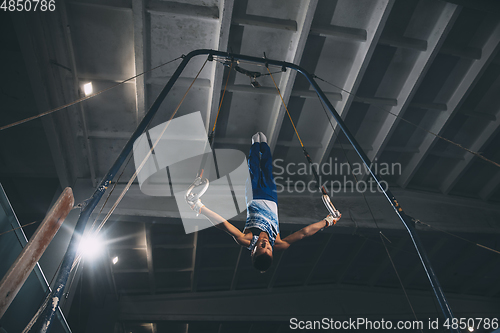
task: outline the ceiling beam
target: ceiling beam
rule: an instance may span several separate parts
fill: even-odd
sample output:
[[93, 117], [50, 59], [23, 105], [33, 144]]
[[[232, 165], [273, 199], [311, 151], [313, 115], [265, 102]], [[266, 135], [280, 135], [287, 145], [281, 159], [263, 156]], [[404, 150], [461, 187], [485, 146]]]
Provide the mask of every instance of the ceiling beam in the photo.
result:
[[[177, 293], [188, 292], [190, 291], [189, 287], [184, 287], [182, 288], [158, 288], [156, 289], [157, 293], [156, 295], [157, 295], [161, 293], [165, 294], [170, 293]], [[142, 288], [138, 289], [119, 289], [118, 292], [121, 295], [125, 295], [144, 294], [148, 294], [150, 290]]]
[[[148, 268], [123, 268], [119, 269], [115, 269], [114, 272], [116, 274], [122, 274], [141, 273], [148, 273]], [[151, 290], [148, 290], [148, 294], [150, 291]]]
[[[211, 88], [212, 84], [210, 79], [198, 78], [195, 81], [194, 78], [184, 77], [178, 77], [176, 81], [175, 80], [175, 85], [189, 87], [192, 83], [192, 87], [199, 88]], [[151, 77], [147, 79], [147, 84], [153, 85], [157, 85], [162, 87], [166, 85], [171, 78], [172, 77], [154, 76], [156, 77]]]
[[216, 244], [205, 244], [203, 247], [203, 248], [208, 249], [227, 249], [231, 248], [233, 244], [232, 243], [228, 244], [226, 243], [220, 244], [214, 243]]
[[414, 108], [418, 108], [428, 110], [443, 111], [447, 111], [448, 109], [447, 105], [443, 103], [419, 103], [411, 102], [409, 106], [410, 107]]
[[[359, 45], [359, 46], [348, 74], [345, 82], [342, 86], [341, 99], [336, 105], [336, 109], [340, 116], [345, 119], [352, 103], [354, 101], [357, 90], [367, 68], [371, 58], [379, 40], [395, 0], [378, 0], [378, 4], [372, 14], [366, 30], [366, 42]], [[334, 128], [327, 127], [324, 139], [322, 141], [324, 148], [318, 150], [318, 160], [323, 162], [328, 159], [335, 144], [336, 138], [334, 129], [337, 128], [337, 123], [334, 121]]]
[[402, 48], [414, 50], [423, 52], [427, 51], [427, 41], [403, 36], [397, 35], [392, 36], [383, 34], [379, 40], [379, 44], [384, 45], [392, 46], [398, 48]]
[[[295, 32], [292, 36], [288, 44], [288, 51], [285, 57], [285, 61], [296, 64], [300, 64], [304, 50], [316, 9], [319, 0], [306, 0], [300, 2], [300, 7], [298, 13], [297, 22], [295, 22]], [[269, 125], [265, 133], [268, 133], [268, 140], [271, 150], [274, 151], [285, 113], [285, 108], [279, 96], [275, 100], [269, 120]], [[293, 70], [289, 69], [281, 75], [281, 81], [277, 84], [280, 90], [284, 102], [287, 106], [290, 97], [297, 72]]]
[[[411, 154], [417, 153], [420, 151], [416, 148], [406, 147], [386, 146], [385, 151], [390, 152], [409, 153], [413, 153]], [[363, 151], [365, 151], [365, 152], [374, 148], [368, 149], [365, 150], [363, 147]], [[353, 147], [352, 149], [354, 149]]]
[[194, 234], [192, 246], [193, 247], [192, 252], [191, 265], [192, 269], [191, 274], [191, 291], [193, 292], [197, 290], [197, 286], [198, 276], [197, 272], [198, 270], [200, 259], [200, 254], [201, 252], [198, 240], [199, 236], [199, 235], [198, 231], [195, 231]]
[[[199, 19], [215, 20], [219, 19], [219, 9], [215, 6], [210, 6], [194, 5], [186, 3], [182, 3], [173, 1], [143, 0], [144, 4], [144, 8], [147, 12], [151, 13], [169, 15], [179, 15], [198, 18]], [[70, 1], [70, 5], [90, 6], [129, 12], [134, 7], [134, 3], [129, 0], [116, 0], [111, 3], [104, 4], [97, 1], [99, 0], [86, 0], [84, 1]]]
[[181, 15], [185, 16], [194, 17], [201, 19], [215, 20], [219, 19], [219, 9], [215, 6], [208, 6], [192, 5], [192, 4], [170, 1], [148, 0], [146, 4], [146, 10], [149, 12], [153, 12], [156, 14]]
[[[460, 12], [458, 6], [451, 4], [445, 4], [429, 37], [427, 50], [419, 53], [410, 72], [404, 84], [399, 91], [397, 99], [399, 104], [395, 107], [392, 107], [390, 112], [401, 117], [410, 103], [412, 98], [426, 74], [441, 45], [444, 41]], [[379, 157], [382, 151], [389, 140], [399, 121], [394, 115], [387, 116], [378, 133], [373, 140], [373, 148], [375, 149], [367, 154], [370, 160], [374, 160], [375, 158]]]
[[[94, 139], [108, 139], [113, 140], [117, 139], [126, 140], [130, 139], [133, 133], [129, 132], [119, 132], [99, 131], [89, 131], [88, 133], [88, 137]], [[79, 137], [83, 137], [84, 134], [81, 131], [77, 133], [78, 138]]]
[[[314, 98], [314, 99], [318, 98], [316, 91], [306, 90], [292, 90], [291, 95], [292, 96], [296, 97], [309, 98]], [[340, 93], [332, 92], [324, 92], [325, 96], [330, 100], [333, 100], [338, 101], [342, 100], [342, 96]]]
[[499, 187], [500, 185], [500, 171], [497, 171], [496, 173], [490, 180], [481, 190], [479, 193], [479, 195], [483, 200], [488, 201], [494, 194]]
[[[135, 74], [137, 75], [145, 72], [148, 67], [147, 61], [148, 57], [147, 52], [149, 49], [146, 45], [147, 38], [146, 36], [148, 29], [146, 28], [145, 5], [145, 0], [132, 0], [133, 25], [134, 41], [135, 69]], [[145, 100], [146, 92], [146, 74], [135, 77], [136, 99], [136, 125], [144, 117], [146, 110], [146, 98]]]
[[[210, 128], [208, 132], [211, 133], [211, 123], [214, 125], [221, 98], [221, 91], [223, 84], [223, 76], [225, 67], [215, 61], [212, 67], [212, 83], [210, 86], [208, 109], [205, 122]], [[232, 18], [234, 5], [234, 0], [219, 0], [219, 18], [218, 23], [219, 29], [214, 42], [215, 49], [223, 52], [227, 51]]]
[[[299, 316], [314, 320], [320, 320], [324, 317], [335, 319], [355, 318], [359, 313], [361, 303], [364, 317], [380, 319], [380, 314], [384, 313], [384, 319], [414, 319], [412, 313], [401, 306], [401, 294], [399, 289], [340, 285], [333, 286], [297, 287], [253, 290], [187, 293], [168, 295], [141, 296], [123, 295], [117, 305], [120, 320], [127, 321], [232, 321], [282, 321], [289, 322], [291, 317]], [[496, 299], [452, 294], [446, 294], [451, 306], [460, 309], [473, 309], [474, 313], [492, 316], [500, 312], [500, 304]], [[417, 314], [435, 316], [433, 304], [433, 295], [427, 292], [406, 290]], [[454, 312], [457, 317], [466, 310]]]
[[337, 284], [341, 284], [345, 276], [353, 264], [356, 258], [360, 253], [364, 247], [368, 239], [360, 237], [357, 241], [355, 246], [354, 247], [355, 251], [353, 251], [343, 260], [343, 264], [338, 270], [340, 273], [337, 278], [336, 282]]
[[148, 280], [149, 284], [150, 294], [155, 294], [156, 283], [155, 282], [153, 259], [153, 249], [151, 233], [152, 224], [150, 223], [144, 223], [144, 233], [146, 248], [147, 261], [148, 271]]
[[[179, 15], [209, 20], [215, 20], [219, 19], [219, 9], [215, 6], [210, 6], [194, 5], [186, 3], [182, 3], [173, 1], [144, 0], [144, 8], [147, 12], [151, 13], [169, 15]], [[134, 5], [133, 0], [114, 0], [113, 2], [104, 4], [96, 0], [87, 0], [83, 1], [69, 1], [71, 5], [96, 7], [129, 12], [132, 10]]]
[[[187, 268], [166, 268], [156, 269], [156, 272], [162, 273], [175, 272], [192, 272], [193, 270], [193, 268], [191, 267]], [[157, 287], [157, 291], [159, 290]], [[173, 289], [175, 289], [174, 287]], [[188, 287], [187, 289], [189, 289]]]
[[[279, 99], [279, 94], [275, 87], [263, 87], [255, 88], [249, 85], [228, 85], [227, 91], [233, 92], [237, 92], [257, 94], [276, 95]], [[292, 90], [291, 96], [306, 98], [317, 98], [317, 94], [315, 91], [303, 90]], [[342, 97], [341, 94], [334, 92], [326, 92], [325, 94], [330, 100], [334, 100], [336, 101], [341, 100]], [[290, 72], [296, 72], [289, 70], [284, 74], [290, 74]], [[380, 101], [382, 99], [372, 99]], [[282, 103], [280, 98], [278, 102]], [[279, 90], [283, 93], [282, 89]]]
[[[148, 273], [150, 269], [146, 268], [123, 268], [121, 269], [115, 269], [113, 272], [116, 274], [124, 274], [143, 273]], [[156, 269], [155, 271], [160, 273], [179, 272], [192, 272], [194, 268], [162, 268], [160, 269]], [[149, 288], [147, 293], [150, 293], [151, 291]], [[156, 292], [157, 291], [159, 290], [155, 288]]]
[[123, 11], [130, 12], [131, 8], [130, 4], [130, 0], [116, 0], [110, 3], [103, 4], [100, 0], [86, 0], [82, 1], [70, 1], [66, 2], [71, 5], [93, 7]]
[[[267, 287], [267, 289], [271, 290], [273, 288], [278, 275], [278, 272], [282, 258], [283, 257], [285, 252], [282, 251], [277, 253], [274, 256], [274, 261], [273, 259], [274, 264], [273, 267], [273, 271]], [[276, 262], [276, 257], [278, 257], [277, 260]]]
[[43, 178], [47, 179], [52, 178], [58, 178], [58, 174], [53, 172], [48, 171], [50, 172], [40, 170], [39, 172], [33, 173], [34, 172], [16, 170], [16, 169], [12, 167], [10, 168], [1, 170], [0, 173], [0, 177], [9, 178], [13, 179], [14, 178]]
[[[463, 156], [464, 158], [451, 169], [446, 177], [443, 181], [440, 187], [441, 192], [448, 194], [453, 188], [458, 181], [469, 168], [475, 160], [475, 155], [468, 153], [464, 152]], [[491, 140], [498, 132], [500, 128], [500, 111], [497, 115], [495, 122], [490, 122], [472, 144], [468, 148], [473, 151], [482, 151]]]
[[244, 14], [246, 15], [233, 16], [232, 24], [246, 26], [244, 25], [251, 26], [266, 27], [266, 28], [287, 30], [296, 32], [298, 25], [296, 21], [287, 19], [283, 19], [252, 15], [248, 14]]
[[168, 249], [193, 249], [196, 247], [192, 244], [157, 244], [153, 246], [155, 247], [153, 248]]
[[106, 257], [105, 268], [106, 274], [110, 282], [109, 282], [113, 291], [116, 300], [120, 299], [119, 298], [118, 291], [114, 275], [114, 271], [113, 266], [114, 266], [109, 250], [109, 248], [106, 248]]
[[[274, 252], [273, 263], [272, 268], [273, 266], [273, 268], [271, 277], [267, 286], [267, 289], [271, 289], [273, 288], [279, 273], [280, 264], [282, 260], [282, 259], [286, 252], [284, 251]], [[282, 233], [281, 232], [281, 236], [284, 238], [289, 235]]]
[[[80, 83], [78, 77], [78, 71], [77, 71], [75, 54], [73, 46], [73, 42], [71, 34], [70, 25], [68, 21], [66, 8], [63, 2], [61, 12], [62, 24], [64, 28], [64, 35], [68, 51], [69, 60], [72, 73], [75, 96], [80, 97]], [[77, 106], [79, 110], [79, 114], [81, 119], [81, 124], [83, 133], [84, 143], [87, 155], [87, 160], [93, 187], [97, 187], [97, 177], [94, 164], [93, 152], [90, 140], [88, 136], [89, 129], [87, 124], [88, 122], [86, 112], [83, 103], [78, 103]]]
[[[113, 250], [118, 250], [131, 249], [130, 245], [120, 244], [109, 244], [107, 247], [108, 249]], [[131, 248], [134, 250], [147, 250], [147, 246], [135, 246]], [[134, 236], [141, 237], [140, 233], [136, 233]], [[129, 236], [133, 236], [132, 234]], [[142, 221], [141, 223], [143, 223]]]
[[238, 255], [234, 270], [232, 277], [230, 286], [230, 290], [235, 290], [238, 276], [238, 271], [242, 255], [243, 249], [242, 245], [241, 247], [240, 245]]
[[127, 84], [136, 84], [135, 79], [124, 82], [126, 80], [130, 78], [121, 78], [108, 76], [108, 74], [106, 73], [100, 73], [96, 74], [92, 73], [83, 73], [79, 72], [79, 80], [82, 81], [101, 81], [118, 83]]
[[[295, 140], [291, 140], [293, 141], [277, 141], [276, 146], [291, 147], [301, 148], [300, 143]], [[321, 146], [321, 144], [309, 144], [308, 147], [313, 148], [320, 148]]]
[[500, 282], [497, 281], [497, 283], [496, 287], [493, 288], [486, 293], [487, 298], [488, 297], [492, 297], [499, 293], [500, 291]]
[[233, 92], [237, 92], [248, 93], [257, 94], [274, 95], [279, 96], [278, 92], [275, 87], [266, 87], [262, 86], [258, 88], [255, 88], [249, 85], [228, 85], [227, 90], [228, 91]]
[[366, 104], [376, 105], [380, 105], [397, 106], [398, 102], [397, 99], [390, 98], [372, 97], [366, 97], [354, 96], [354, 101]]
[[[394, 259], [397, 255], [402, 249], [406, 243], [407, 239], [406, 237], [401, 237], [395, 246], [391, 251], [390, 249], [390, 254], [391, 258], [389, 256], [385, 257], [378, 267], [376, 271], [372, 274], [369, 280], [369, 285], [372, 286], [376, 285], [380, 278], [380, 277], [391, 263], [391, 259], [392, 257], [392, 261], [394, 261]], [[398, 274], [396, 270], [395, 274]], [[395, 269], [397, 270], [397, 266]]]
[[367, 39], [367, 31], [364, 29], [360, 29], [356, 28], [346, 27], [331, 25], [313, 25], [310, 30], [310, 34], [330, 38], [339, 38], [351, 40], [356, 41], [365, 42]]
[[467, 47], [463, 48], [445, 45], [443, 45], [443, 46], [439, 51], [439, 53], [445, 54], [462, 58], [464, 59], [477, 60], [481, 59], [482, 50], [480, 48], [472, 47]]
[[[61, 94], [64, 84], [53, 82], [58, 79], [56, 74], [51, 71], [51, 66], [43, 66], [49, 63], [50, 56], [48, 53], [48, 42], [40, 26], [44, 24], [38, 16], [30, 15], [29, 22], [24, 14], [20, 13], [13, 22], [21, 49], [31, 85], [33, 88], [34, 99], [39, 113], [47, 111], [56, 106], [64, 104], [64, 100]], [[72, 186], [76, 177], [71, 167], [77, 163], [74, 147], [64, 148], [65, 144], [71, 144], [72, 142], [69, 125], [66, 121], [66, 115], [62, 114], [53, 114], [41, 118], [46, 137], [49, 144], [52, 159], [53, 159], [59, 182], [62, 188]], [[68, 124], [67, 128], [63, 129], [58, 129], [57, 122], [58, 118], [62, 124]], [[50, 87], [61, 87], [56, 91], [49, 91]], [[39, 43], [41, 43], [45, 46], [41, 48]], [[65, 153], [67, 151], [71, 152], [69, 154]]]
[[458, 113], [471, 117], [488, 120], [489, 121], [496, 121], [498, 117], [490, 113], [483, 112], [475, 110], [467, 109], [460, 108], [460, 110], [458, 110]]
[[476, 10], [481, 11], [488, 13], [493, 13], [500, 14], [500, 3], [494, 0], [445, 0], [445, 1], [459, 5], [464, 7], [469, 8]]
[[319, 251], [315, 257], [314, 263], [304, 283], [304, 286], [308, 286], [311, 281], [314, 275], [316, 269], [331, 240], [333, 236], [332, 232], [329, 236], [324, 239]]
[[[434, 151], [432, 150], [428, 152], [428, 155], [435, 156], [442, 158], [457, 160], [461, 160], [462, 161], [465, 159], [463, 154], [459, 154], [451, 152], [443, 151]], [[420, 150], [417, 151], [420, 152]]]
[[[448, 240], [447, 238], [440, 238], [438, 242], [436, 242], [432, 248], [428, 253], [428, 257], [431, 262], [432, 262], [433, 257], [440, 251]], [[420, 265], [416, 265], [412, 270], [407, 276], [403, 278], [403, 283], [405, 286], [409, 286], [413, 281], [416, 277], [418, 272], [420, 272], [424, 268]]]
[[464, 268], [464, 263], [469, 261], [472, 258], [476, 257], [477, 254], [475, 252], [478, 248], [476, 244], [467, 243], [460, 250], [455, 248], [455, 253], [458, 252], [456, 256], [446, 264], [444, 268], [442, 266], [443, 271], [439, 274], [439, 279], [443, 285], [453, 285], [452, 281], [457, 272], [462, 272]]
[[[199, 268], [200, 271], [208, 272], [212, 272], [216, 271], [216, 272], [233, 270], [234, 266], [230, 265], [227, 266], [211, 266], [207, 267]], [[233, 243], [233, 247], [234, 249], [234, 245]]]
[[[484, 45], [482, 49], [482, 58], [473, 62], [447, 104], [448, 110], [439, 114], [437, 118], [429, 130], [434, 133], [440, 134], [448, 121], [452, 116], [458, 110], [481, 76], [498, 51], [498, 47], [500, 40], [500, 24], [497, 23]], [[419, 148], [420, 152], [412, 157], [403, 171], [397, 183], [403, 188], [407, 186], [432, 147], [436, 142], [437, 138], [433, 135], [427, 134], [424, 139]]]

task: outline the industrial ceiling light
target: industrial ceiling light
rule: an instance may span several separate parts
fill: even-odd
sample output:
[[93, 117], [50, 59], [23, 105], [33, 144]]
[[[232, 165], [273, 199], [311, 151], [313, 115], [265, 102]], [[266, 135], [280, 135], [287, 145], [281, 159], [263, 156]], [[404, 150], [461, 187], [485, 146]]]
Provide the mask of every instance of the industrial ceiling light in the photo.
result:
[[84, 89], [85, 96], [87, 96], [91, 95], [93, 91], [92, 82], [89, 82], [83, 85]]
[[80, 254], [87, 259], [94, 259], [101, 255], [104, 249], [104, 245], [102, 240], [97, 235], [93, 234], [87, 234], [89, 235], [84, 235], [80, 242], [79, 249]]

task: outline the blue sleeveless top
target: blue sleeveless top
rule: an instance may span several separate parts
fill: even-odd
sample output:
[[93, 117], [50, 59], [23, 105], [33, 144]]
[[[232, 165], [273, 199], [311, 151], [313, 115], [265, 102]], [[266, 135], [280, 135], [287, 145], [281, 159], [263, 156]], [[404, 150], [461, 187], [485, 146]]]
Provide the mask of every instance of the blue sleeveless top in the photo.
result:
[[[256, 228], [265, 232], [268, 234], [271, 246], [273, 247], [277, 236], [279, 233], [279, 223], [277, 214], [271, 210], [271, 209], [265, 202], [265, 200], [252, 200], [247, 207], [247, 218], [245, 226], [245, 229]], [[258, 239], [258, 235], [253, 235], [251, 243], [248, 249], [252, 251]]]

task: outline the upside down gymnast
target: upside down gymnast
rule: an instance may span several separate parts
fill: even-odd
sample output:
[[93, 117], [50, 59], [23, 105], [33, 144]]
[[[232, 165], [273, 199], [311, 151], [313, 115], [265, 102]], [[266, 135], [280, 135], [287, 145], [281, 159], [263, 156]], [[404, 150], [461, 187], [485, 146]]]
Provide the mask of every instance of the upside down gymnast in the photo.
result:
[[252, 264], [258, 271], [265, 272], [272, 264], [274, 250], [285, 250], [292, 244], [306, 237], [312, 236], [319, 231], [335, 224], [340, 218], [340, 212], [336, 218], [330, 214], [322, 220], [311, 224], [281, 239], [279, 230], [277, 190], [272, 171], [272, 155], [265, 136], [261, 131], [252, 136], [252, 144], [248, 159], [250, 179], [247, 180], [246, 194], [247, 198], [247, 218], [243, 232], [216, 213], [208, 208], [198, 199], [194, 201], [187, 201], [191, 208], [198, 214], [202, 214], [212, 222], [215, 226], [231, 235], [237, 243], [251, 251]]

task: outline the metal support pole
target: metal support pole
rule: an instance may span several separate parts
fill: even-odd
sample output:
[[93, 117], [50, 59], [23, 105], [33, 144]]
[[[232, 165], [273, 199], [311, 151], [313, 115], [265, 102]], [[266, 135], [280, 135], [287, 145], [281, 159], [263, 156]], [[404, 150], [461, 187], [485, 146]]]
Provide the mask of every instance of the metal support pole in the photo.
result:
[[56, 278], [54, 287], [49, 302], [50, 306], [47, 307], [43, 314], [43, 323], [40, 332], [48, 332], [50, 328], [52, 320], [57, 309], [69, 276], [77, 251], [79, 244], [81, 234], [82, 235], [88, 220], [90, 216], [105, 192], [107, 188], [127, 157], [132, 151], [134, 142], [144, 131], [154, 117], [164, 99], [191, 58], [184, 56], [182, 61], [145, 116], [142, 120], [133, 134], [120, 153], [113, 165], [103, 178], [93, 194], [90, 198], [86, 200], [79, 217], [58, 274]]
[[47, 214], [31, 238], [3, 278], [0, 283], [0, 319], [5, 313], [44, 252], [59, 229], [64, 220], [73, 207], [74, 203], [73, 193], [71, 188], [67, 187]]
[[[445, 318], [452, 320], [453, 315], [448, 303], [416, 232], [412, 221], [405, 213], [391, 192], [382, 186], [379, 177], [371, 170], [370, 161], [346, 126], [342, 119], [309, 73], [299, 66], [292, 63], [229, 53], [205, 49], [199, 49], [189, 53], [183, 60], [129, 140], [117, 159], [85, 206], [82, 211], [66, 254], [59, 274], [56, 281], [55, 291], [50, 304], [57, 305], [49, 308], [49, 312], [45, 315], [44, 324], [41, 332], [47, 332], [65, 286], [78, 244], [78, 236], [83, 232], [86, 222], [109, 184], [127, 156], [131, 151], [135, 140], [140, 136], [156, 113], [160, 105], [187, 64], [194, 57], [200, 55], [216, 56], [231, 60], [240, 60], [293, 69], [303, 74], [318, 94], [320, 98], [325, 104], [375, 180], [407, 229], [409, 233]], [[451, 329], [452, 332], [460, 332], [459, 330]]]
[[[329, 110], [348, 139], [378, 185], [383, 192], [388, 201], [389, 201], [409, 233], [416, 250], [439, 304], [445, 318], [451, 321], [454, 317], [451, 309], [447, 301], [441, 286], [418, 236], [414, 227], [414, 223], [408, 215], [406, 215], [396, 199], [389, 189], [385, 189], [379, 178], [370, 167], [371, 162], [348, 129], [340, 116], [310, 74], [304, 71], [302, 72], [318, 94]], [[457, 329], [449, 329], [453, 332], [461, 332]]]

